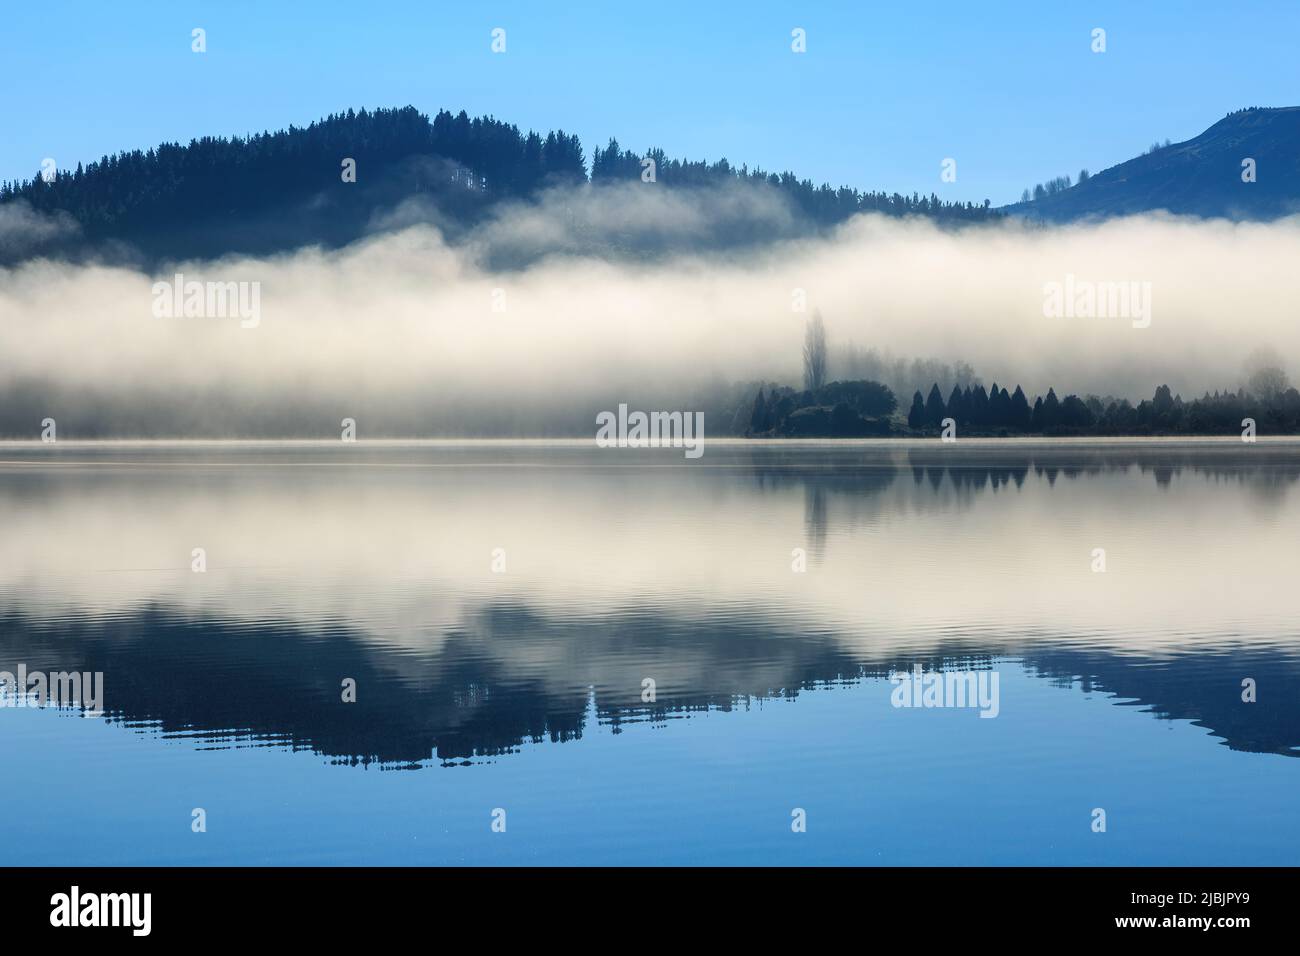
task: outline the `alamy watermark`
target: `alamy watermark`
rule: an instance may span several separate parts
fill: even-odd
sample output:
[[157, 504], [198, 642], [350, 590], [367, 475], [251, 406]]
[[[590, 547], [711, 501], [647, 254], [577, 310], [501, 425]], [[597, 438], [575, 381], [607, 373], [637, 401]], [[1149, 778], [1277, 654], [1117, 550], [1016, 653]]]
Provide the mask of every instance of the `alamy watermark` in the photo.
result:
[[1043, 285], [1043, 315], [1048, 318], [1116, 318], [1131, 319], [1133, 328], [1147, 328], [1151, 325], [1152, 285], [1151, 281], [1108, 281], [1096, 282], [1078, 279], [1071, 273], [1067, 273], [1064, 282], [1050, 281]]
[[87, 717], [98, 717], [103, 715], [103, 672], [56, 672], [28, 671], [26, 663], [19, 663], [15, 672], [0, 670], [0, 707], [44, 707], [48, 705], [70, 708], [80, 706]]
[[1000, 673], [993, 670], [967, 671], [923, 671], [922, 665], [916, 664], [911, 671], [890, 672], [889, 683], [896, 685], [891, 694], [891, 704], [896, 708], [979, 708], [981, 718], [996, 718], [1000, 712]]
[[596, 444], [602, 448], [649, 448], [668, 447], [685, 448], [684, 457], [695, 460], [704, 453], [704, 435], [703, 412], [629, 412], [627, 404], [619, 404], [617, 414], [611, 411], [602, 411], [595, 416], [597, 425]]
[[152, 313], [157, 318], [239, 318], [242, 329], [256, 328], [260, 323], [260, 281], [202, 281], [186, 278], [178, 272], [172, 280], [161, 280], [152, 285]]
[[56, 893], [51, 898], [50, 925], [57, 928], [98, 927], [129, 927], [135, 937], [149, 936], [151, 929], [151, 892], [105, 893], [82, 892], [79, 886], [73, 885], [67, 893]]

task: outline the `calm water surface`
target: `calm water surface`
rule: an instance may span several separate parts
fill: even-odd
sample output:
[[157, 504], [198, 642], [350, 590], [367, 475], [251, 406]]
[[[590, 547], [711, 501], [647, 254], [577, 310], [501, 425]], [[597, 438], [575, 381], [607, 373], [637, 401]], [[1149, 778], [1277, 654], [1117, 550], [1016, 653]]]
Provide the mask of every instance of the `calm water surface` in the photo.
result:
[[[0, 670], [104, 672], [103, 718], [84, 717], [80, 708], [1, 707], [0, 864], [439, 863], [1295, 864], [1300, 856], [1300, 634], [1295, 553], [1300, 537], [1300, 443], [712, 443], [696, 462], [673, 450], [599, 450], [588, 444], [0, 444]], [[996, 673], [999, 709], [893, 707], [891, 671]], [[191, 832], [192, 809], [206, 811], [207, 833]], [[807, 833], [791, 832], [793, 809], [806, 811]], [[1093, 808], [1106, 810], [1106, 833], [1092, 832]], [[491, 831], [493, 809], [506, 810], [506, 833]], [[356, 703], [341, 701], [344, 680], [356, 681]], [[1243, 680], [1255, 681], [1257, 701], [1242, 702]], [[206, 553], [206, 572], [192, 571], [194, 548]]]

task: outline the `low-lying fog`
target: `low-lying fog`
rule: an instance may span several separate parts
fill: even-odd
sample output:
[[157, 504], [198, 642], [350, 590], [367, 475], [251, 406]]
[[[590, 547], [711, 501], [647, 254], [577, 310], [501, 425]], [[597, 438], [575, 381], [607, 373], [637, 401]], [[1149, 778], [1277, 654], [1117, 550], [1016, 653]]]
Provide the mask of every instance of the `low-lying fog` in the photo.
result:
[[[1288, 359], [1299, 351], [1300, 219], [1243, 224], [1149, 216], [1049, 229], [1010, 222], [949, 230], [924, 221], [861, 215], [829, 234], [799, 238], [783, 200], [765, 190], [659, 191], [652, 183], [548, 193], [538, 202], [508, 206], [452, 242], [419, 206], [394, 209], [368, 238], [340, 250], [305, 249], [273, 258], [185, 262], [151, 275], [120, 265], [32, 261], [0, 272], [0, 435], [36, 438], [43, 417], [57, 418], [60, 437], [223, 434], [333, 436], [346, 416], [366, 435], [591, 434], [592, 410], [634, 405], [688, 409], [712, 388], [760, 380], [799, 384], [804, 323], [816, 309], [824, 317], [832, 351], [851, 343], [909, 357], [969, 362], [984, 383], [1023, 384], [1027, 392], [1092, 393], [1141, 399], [1163, 382], [1186, 398], [1243, 384], [1242, 361], [1262, 346]], [[0, 229], [7, 242], [53, 226], [11, 206]], [[225, 306], [202, 285], [193, 305], [205, 315], [185, 315], [194, 287], [170, 288], [179, 272], [187, 283], [232, 283]], [[763, 243], [701, 242], [710, 237], [742, 235], [747, 227], [782, 238]], [[1077, 314], [1103, 309], [1111, 282], [1119, 315]]]

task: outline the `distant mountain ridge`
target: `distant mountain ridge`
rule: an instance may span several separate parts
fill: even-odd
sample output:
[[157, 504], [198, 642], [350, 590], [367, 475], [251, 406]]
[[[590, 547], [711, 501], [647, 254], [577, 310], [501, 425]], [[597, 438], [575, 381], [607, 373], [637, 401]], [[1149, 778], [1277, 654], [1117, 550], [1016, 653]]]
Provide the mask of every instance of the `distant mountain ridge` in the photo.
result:
[[[590, 172], [579, 137], [559, 130], [543, 135], [495, 119], [441, 111], [431, 119], [411, 106], [396, 109], [348, 110], [308, 125], [243, 137], [209, 137], [113, 155], [52, 177], [0, 185], [0, 215], [18, 205], [66, 228], [46, 229], [38, 242], [0, 244], [0, 264], [39, 254], [68, 254], [123, 246], [149, 260], [212, 257], [232, 253], [268, 254], [308, 245], [341, 246], [373, 231], [376, 223], [401, 203], [418, 198], [441, 226], [453, 232], [481, 220], [501, 201], [528, 199], [556, 185], [580, 186], [641, 180], [645, 155], [655, 161], [655, 183], [668, 189], [743, 183], [771, 190], [785, 198], [810, 228], [836, 224], [861, 211], [929, 216], [939, 220], [972, 221], [1001, 218], [989, 206], [942, 201], [936, 196], [907, 196], [814, 184], [789, 172], [773, 174], [720, 160], [713, 163], [669, 159], [659, 148], [642, 154], [622, 149], [615, 140], [593, 151]], [[355, 159], [355, 182], [344, 181], [342, 163]]]
[[[1044, 197], [1003, 207], [1007, 214], [1051, 222], [1067, 222], [1165, 210], [1175, 214], [1243, 221], [1267, 221], [1300, 212], [1300, 106], [1275, 108], [1250, 108], [1233, 112], [1193, 139], [1167, 145], [1090, 176], [1087, 180]], [[1243, 181], [1244, 160], [1254, 160], [1254, 182]]]
[[[940, 222], [981, 222], [1009, 215], [1056, 223], [1165, 210], [1174, 214], [1266, 221], [1300, 212], [1300, 107], [1242, 109], [1230, 114], [1193, 139], [1160, 147], [1037, 199], [1002, 207], [943, 201], [932, 195], [865, 192], [727, 163], [670, 159], [660, 148], [635, 153], [612, 140], [587, 158], [578, 136], [558, 130], [542, 135], [493, 118], [440, 111], [432, 119], [411, 106], [396, 109], [348, 110], [301, 127], [243, 137], [209, 137], [112, 155], [46, 179], [0, 184], [0, 266], [40, 255], [75, 258], [107, 255], [146, 264], [235, 254], [268, 255], [313, 244], [333, 249], [411, 219], [392, 212], [416, 200], [419, 219], [435, 222], [451, 239], [489, 218], [503, 202], [532, 200], [555, 186], [588, 187], [641, 180], [647, 158], [654, 161], [655, 183], [671, 190], [738, 184], [767, 190], [789, 207], [797, 222], [788, 228], [799, 235], [839, 224], [859, 212], [925, 216]], [[789, 237], [762, 224], [741, 222], [721, 227], [706, 241], [723, 247]], [[356, 160], [356, 182], [343, 182], [342, 163]], [[1253, 160], [1254, 182], [1242, 181], [1245, 160]]]

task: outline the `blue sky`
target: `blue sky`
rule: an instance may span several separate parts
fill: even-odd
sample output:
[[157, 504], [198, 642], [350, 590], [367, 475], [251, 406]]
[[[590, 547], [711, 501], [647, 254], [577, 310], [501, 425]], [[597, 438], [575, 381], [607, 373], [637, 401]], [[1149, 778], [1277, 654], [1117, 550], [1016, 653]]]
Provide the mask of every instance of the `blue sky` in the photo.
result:
[[[0, 28], [0, 71], [8, 91], [0, 150], [0, 180], [33, 176], [47, 155], [66, 168], [112, 152], [207, 134], [239, 134], [299, 124], [348, 107], [414, 105], [430, 114], [442, 107], [492, 114], [526, 128], [577, 131], [588, 150], [615, 135], [625, 147], [661, 146], [671, 155], [732, 161], [870, 189], [934, 192], [951, 199], [1013, 201], [1025, 186], [1086, 167], [1095, 172], [1138, 153], [1154, 140], [1191, 138], [1233, 108], [1300, 104], [1294, 43], [1300, 32], [1300, 3], [1293, 1], [1090, 3], [686, 3], [542, 2], [502, 3], [389, 2], [353, 4], [133, 0], [9, 5]], [[791, 53], [789, 33], [797, 26], [807, 31], [807, 53]], [[190, 52], [190, 30], [206, 29], [208, 53]], [[507, 53], [490, 52], [492, 28], [506, 29]], [[941, 162], [957, 159], [957, 182], [940, 182]], [[1095, 26], [1107, 30], [1106, 53], [1089, 49]]]

